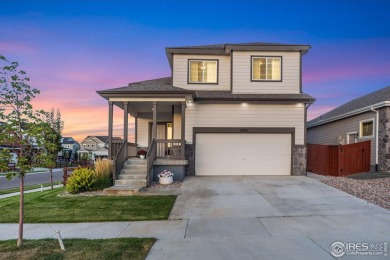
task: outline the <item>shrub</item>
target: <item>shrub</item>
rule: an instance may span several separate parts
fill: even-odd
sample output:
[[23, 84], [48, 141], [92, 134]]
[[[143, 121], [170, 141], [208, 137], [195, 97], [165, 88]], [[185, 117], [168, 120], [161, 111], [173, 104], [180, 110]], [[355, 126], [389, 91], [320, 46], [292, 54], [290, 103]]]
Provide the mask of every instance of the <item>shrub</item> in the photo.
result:
[[99, 158], [99, 159], [96, 160], [95, 165], [95, 173], [96, 181], [95, 185], [96, 189], [103, 189], [111, 186], [112, 184], [112, 161], [110, 160], [103, 160]]
[[80, 167], [73, 171], [67, 182], [66, 189], [68, 192], [74, 194], [85, 191], [89, 191], [93, 189], [96, 182], [96, 178], [93, 170], [88, 168], [80, 168]]

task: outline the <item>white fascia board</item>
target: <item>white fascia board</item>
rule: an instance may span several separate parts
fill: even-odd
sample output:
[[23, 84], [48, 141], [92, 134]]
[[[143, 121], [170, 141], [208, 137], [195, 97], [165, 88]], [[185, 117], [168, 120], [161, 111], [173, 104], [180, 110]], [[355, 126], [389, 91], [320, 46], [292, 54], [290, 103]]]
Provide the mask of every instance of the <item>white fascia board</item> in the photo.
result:
[[186, 98], [185, 97], [181, 98], [165, 98], [161, 97], [157, 98], [149, 98], [145, 97], [145, 98], [140, 97], [140, 98], [135, 97], [129, 98], [131, 97], [124, 97], [122, 98], [109, 98], [109, 101], [114, 101], [112, 102], [118, 101], [116, 102], [121, 101], [141, 102], [146, 102], [159, 101], [178, 102], [185, 102], [186, 100]]
[[372, 105], [346, 113], [340, 115], [324, 120], [319, 121], [311, 124], [308, 123], [307, 127], [309, 128], [312, 127], [317, 126], [328, 123], [338, 120], [342, 119], [356, 115], [367, 112], [372, 111], [372, 109], [378, 109], [384, 107], [390, 106], [390, 101], [386, 101], [378, 103]]

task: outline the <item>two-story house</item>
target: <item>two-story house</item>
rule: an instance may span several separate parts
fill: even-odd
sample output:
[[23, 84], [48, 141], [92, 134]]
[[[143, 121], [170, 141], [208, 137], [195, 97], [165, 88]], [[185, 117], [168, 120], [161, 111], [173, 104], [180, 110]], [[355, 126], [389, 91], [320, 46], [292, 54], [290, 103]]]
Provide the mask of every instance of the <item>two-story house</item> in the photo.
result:
[[74, 160], [75, 156], [75, 155], [80, 149], [80, 144], [75, 140], [71, 137], [62, 137], [61, 140], [61, 145], [63, 149], [59, 152], [60, 157], [69, 160]]
[[[108, 100], [109, 120], [109, 141], [112, 137], [113, 105], [124, 109], [124, 136], [128, 137], [128, 115], [135, 117], [135, 141], [139, 148], [149, 149], [149, 161], [164, 158], [183, 160], [186, 165], [184, 174], [197, 176], [214, 175], [306, 175], [306, 123], [307, 107], [316, 100], [302, 91], [302, 57], [311, 49], [309, 45], [278, 44], [268, 43], [245, 43], [166, 48], [166, 53], [172, 73], [170, 77], [131, 83], [126, 86], [96, 92]], [[112, 151], [109, 157], [116, 155], [117, 151]]]
[[94, 160], [98, 158], [107, 158], [108, 156], [108, 136], [87, 136], [81, 143], [81, 148], [78, 152], [79, 156], [79, 158], [83, 158], [83, 157]]

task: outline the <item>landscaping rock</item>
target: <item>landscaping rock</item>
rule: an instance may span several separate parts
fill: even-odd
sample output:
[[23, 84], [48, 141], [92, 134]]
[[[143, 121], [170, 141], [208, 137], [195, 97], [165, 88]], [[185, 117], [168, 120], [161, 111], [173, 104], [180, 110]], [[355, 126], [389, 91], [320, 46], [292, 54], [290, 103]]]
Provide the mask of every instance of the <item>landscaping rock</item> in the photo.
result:
[[345, 178], [347, 177], [330, 177], [326, 179], [320, 181], [321, 182], [336, 188], [366, 201], [384, 208], [390, 210], [390, 178], [372, 179], [368, 180]]

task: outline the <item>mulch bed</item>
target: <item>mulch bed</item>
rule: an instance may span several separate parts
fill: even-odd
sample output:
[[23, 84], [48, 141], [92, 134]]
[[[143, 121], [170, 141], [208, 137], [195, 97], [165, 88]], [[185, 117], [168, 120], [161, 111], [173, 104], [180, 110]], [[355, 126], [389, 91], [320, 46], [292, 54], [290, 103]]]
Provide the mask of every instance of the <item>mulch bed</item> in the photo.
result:
[[[75, 197], [84, 196], [82, 197], [89, 196], [99, 196], [103, 195], [103, 191], [101, 190], [94, 190], [96, 191], [91, 191], [83, 192], [75, 194], [70, 194], [70, 193], [66, 191], [62, 192], [56, 196], [63, 197]], [[182, 182], [178, 181], [176, 181], [171, 184], [167, 185], [164, 185], [160, 184], [157, 182], [153, 182], [149, 188], [149, 189], [154, 190], [160, 189], [163, 190], [177, 189], [181, 188]]]
[[153, 189], [176, 189], [181, 188], [182, 182], [178, 181], [173, 182], [172, 184], [166, 185], [159, 184], [159, 182], [152, 182], [151, 186], [148, 188]]

